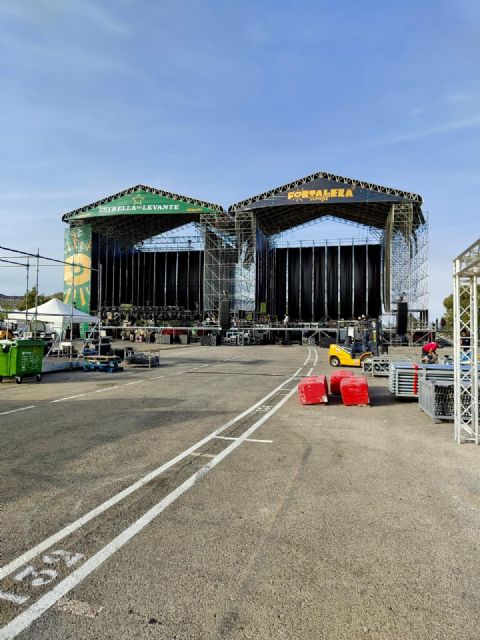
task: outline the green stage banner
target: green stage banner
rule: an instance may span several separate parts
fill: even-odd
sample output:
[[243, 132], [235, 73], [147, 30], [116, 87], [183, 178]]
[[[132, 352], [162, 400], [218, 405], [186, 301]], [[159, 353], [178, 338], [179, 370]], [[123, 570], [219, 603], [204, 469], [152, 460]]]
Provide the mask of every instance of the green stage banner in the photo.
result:
[[83, 224], [77, 227], [70, 227], [65, 230], [64, 243], [64, 260], [73, 266], [64, 265], [64, 302], [68, 304], [72, 304], [78, 309], [85, 312], [90, 312], [91, 276], [92, 230], [90, 224]]
[[134, 193], [123, 196], [101, 205], [95, 207], [86, 211], [80, 212], [70, 217], [69, 220], [73, 220], [93, 218], [117, 215], [143, 215], [170, 214], [207, 213], [213, 211], [211, 209], [181, 200], [177, 200], [141, 190]]

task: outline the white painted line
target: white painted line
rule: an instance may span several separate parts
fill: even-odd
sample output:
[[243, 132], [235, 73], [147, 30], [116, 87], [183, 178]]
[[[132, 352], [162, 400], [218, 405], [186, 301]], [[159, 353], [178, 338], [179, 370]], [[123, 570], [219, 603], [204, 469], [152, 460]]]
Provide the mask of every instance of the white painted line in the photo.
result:
[[197, 453], [193, 452], [189, 454], [190, 456], [201, 457], [214, 458], [215, 456], [215, 454], [203, 453]]
[[0, 598], [3, 600], [19, 605], [23, 604], [29, 599], [28, 596], [24, 596], [11, 594], [6, 592], [0, 591]]
[[34, 547], [33, 547], [4, 566], [0, 568], [0, 580], [7, 576], [30, 560], [71, 534], [131, 494], [163, 473], [230, 427], [251, 413], [279, 391], [284, 385], [288, 383], [299, 373], [298, 369], [294, 374], [279, 385], [256, 403], [224, 424], [201, 440], [120, 492], [101, 504]]
[[65, 401], [76, 398], [81, 397], [86, 395], [86, 393], [81, 393], [83, 394], [79, 394], [63, 398], [55, 400], [50, 401], [50, 403], [56, 403]]
[[312, 347], [308, 346], [308, 354], [306, 359], [304, 363], [303, 362], [303, 366], [306, 366], [311, 356], [311, 348]]
[[140, 532], [168, 507], [206, 475], [218, 464], [238, 447], [267, 420], [282, 407], [296, 390], [295, 386], [288, 396], [283, 397], [269, 412], [265, 414], [248, 429], [237, 439], [164, 498], [99, 551], [26, 610], [0, 630], [0, 640], [10, 640], [23, 631], [58, 601], [74, 588]]
[[0, 415], [5, 415], [15, 413], [20, 411], [24, 411], [36, 407], [36, 405], [32, 405], [30, 406], [24, 407], [12, 410], [7, 411], [5, 412], [1, 412]]
[[[247, 442], [262, 443], [273, 443], [273, 440], [250, 439], [249, 439], [244, 440]], [[231, 441], [235, 441], [239, 439], [235, 437], [233, 437], [216, 436], [216, 439], [226, 440]]]
[[204, 364], [194, 368], [186, 369], [180, 371], [172, 374], [167, 374], [159, 376], [152, 377], [151, 380], [152, 380], [171, 377], [188, 373], [192, 371], [198, 370], [198, 369], [210, 366], [209, 364]]
[[127, 386], [140, 383], [143, 382], [143, 379], [139, 379], [141, 380], [137, 380], [129, 382], [124, 384], [124, 386]]
[[113, 389], [115, 389], [119, 387], [119, 385], [115, 385], [113, 386], [112, 386], [96, 390], [94, 393], [104, 392], [105, 391], [109, 391]]

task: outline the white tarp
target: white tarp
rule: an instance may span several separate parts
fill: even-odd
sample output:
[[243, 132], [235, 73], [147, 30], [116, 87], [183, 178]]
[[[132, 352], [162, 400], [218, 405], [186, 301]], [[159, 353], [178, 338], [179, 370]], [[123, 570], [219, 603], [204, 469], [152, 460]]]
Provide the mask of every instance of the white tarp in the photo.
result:
[[70, 323], [76, 324], [89, 323], [99, 323], [99, 318], [92, 316], [69, 305], [55, 298], [54, 298], [36, 308], [34, 307], [25, 311], [13, 311], [8, 314], [7, 320], [11, 322], [24, 322], [27, 315], [29, 320], [37, 319], [38, 321], [50, 323], [57, 327], [61, 327]]

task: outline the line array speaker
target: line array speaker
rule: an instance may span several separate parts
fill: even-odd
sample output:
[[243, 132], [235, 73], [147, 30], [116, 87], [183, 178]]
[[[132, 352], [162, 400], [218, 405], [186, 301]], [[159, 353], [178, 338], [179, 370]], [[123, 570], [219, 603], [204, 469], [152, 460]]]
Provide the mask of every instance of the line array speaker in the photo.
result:
[[221, 300], [220, 302], [219, 317], [221, 330], [225, 332], [230, 329], [230, 300]]
[[407, 333], [408, 317], [408, 302], [398, 302], [397, 313], [397, 335], [404, 335]]

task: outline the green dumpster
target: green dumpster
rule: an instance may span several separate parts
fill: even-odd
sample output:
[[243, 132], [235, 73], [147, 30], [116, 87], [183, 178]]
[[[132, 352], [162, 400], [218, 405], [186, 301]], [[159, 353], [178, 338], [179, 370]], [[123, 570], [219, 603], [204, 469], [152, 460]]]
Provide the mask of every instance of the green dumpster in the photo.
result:
[[0, 340], [0, 381], [5, 377], [14, 377], [17, 383], [21, 383], [25, 377], [35, 377], [37, 381], [41, 380], [43, 358], [45, 343], [40, 340], [28, 340], [19, 339], [15, 340]]

